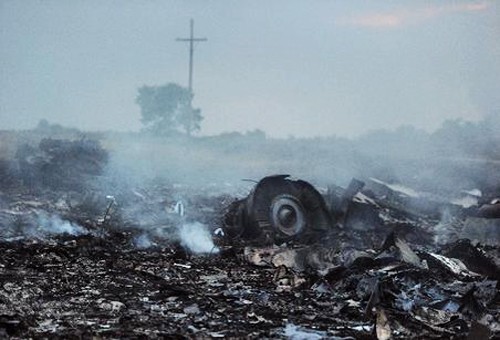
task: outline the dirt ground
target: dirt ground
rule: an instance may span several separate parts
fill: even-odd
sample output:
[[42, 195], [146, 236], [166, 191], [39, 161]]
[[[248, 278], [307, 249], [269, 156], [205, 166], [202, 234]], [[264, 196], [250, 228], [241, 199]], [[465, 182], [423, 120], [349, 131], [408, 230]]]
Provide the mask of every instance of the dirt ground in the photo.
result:
[[[288, 242], [272, 247], [223, 234], [232, 204], [242, 198], [224, 186], [201, 189], [154, 182], [142, 187], [129, 184], [116, 186], [113, 177], [103, 178], [107, 157], [96, 143], [85, 141], [47, 141], [37, 147], [18, 149], [16, 163], [8, 162], [0, 164], [3, 176], [0, 180], [0, 338], [121, 338], [209, 338], [225, 337], [319, 339], [409, 339], [484, 339], [500, 337], [500, 248], [492, 234], [484, 234], [478, 209], [464, 209], [448, 202], [436, 203], [428, 198], [405, 196], [398, 189], [376, 181], [371, 188], [351, 197], [348, 202], [340, 202], [336, 225], [314, 243]], [[205, 232], [205, 249], [201, 254], [188, 244]], [[184, 239], [181, 232], [187, 225], [204, 226]], [[466, 225], [468, 214], [475, 214], [472, 224]], [[180, 219], [185, 204], [188, 214]], [[468, 226], [474, 233], [463, 234]], [[492, 224], [488, 231], [499, 230]]]

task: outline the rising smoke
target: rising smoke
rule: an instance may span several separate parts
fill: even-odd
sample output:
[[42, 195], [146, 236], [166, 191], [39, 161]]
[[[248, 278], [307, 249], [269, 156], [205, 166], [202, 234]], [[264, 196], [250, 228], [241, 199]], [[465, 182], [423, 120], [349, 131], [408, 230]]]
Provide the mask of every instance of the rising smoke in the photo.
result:
[[[428, 191], [450, 198], [463, 191], [478, 190], [487, 198], [500, 189], [500, 153], [490, 145], [500, 145], [500, 126], [498, 117], [493, 116], [482, 122], [446, 124], [439, 130], [431, 134], [410, 128], [367, 134], [355, 140], [335, 138], [291, 139], [281, 140], [268, 138], [264, 135], [229, 134], [211, 137], [188, 138], [184, 137], [168, 138], [141, 134], [113, 133], [96, 135], [110, 157], [105, 156], [97, 143], [41, 143], [41, 150], [17, 152], [17, 163], [3, 172], [11, 178], [19, 177], [19, 182], [32, 187], [58, 185], [50, 188], [61, 193], [78, 189], [77, 198], [89, 191], [103, 199], [95, 206], [93, 220], [104, 213], [108, 204], [104, 197], [111, 195], [117, 199], [118, 207], [113, 213], [121, 216], [120, 226], [134, 225], [145, 231], [145, 236], [134, 241], [136, 247], [147, 248], [154, 245], [153, 237], [179, 241], [192, 252], [213, 252], [214, 248], [206, 217], [207, 213], [194, 207], [187, 212], [191, 224], [172, 217], [179, 198], [194, 202], [201, 196], [212, 197], [223, 194], [238, 197], [246, 196], [255, 183], [241, 179], [257, 180], [271, 174], [288, 174], [304, 179], [322, 189], [331, 184], [346, 186], [353, 176], [362, 180], [373, 177], [395, 185], [404, 184], [419, 191]], [[52, 214], [41, 215], [33, 230], [43, 234], [65, 233], [78, 234], [86, 231], [80, 227]], [[70, 161], [79, 155], [82, 146], [87, 159], [75, 163]], [[85, 164], [95, 164], [101, 161], [88, 172]], [[51, 174], [51, 181], [47, 181], [48, 168]]]
[[89, 232], [79, 225], [63, 219], [59, 216], [54, 214], [49, 214], [43, 211], [38, 213], [38, 219], [36, 228], [32, 229], [34, 235], [47, 235], [60, 234], [81, 235]]
[[179, 227], [179, 234], [181, 245], [185, 247], [189, 250], [194, 253], [218, 253], [219, 249], [215, 246], [211, 235], [207, 227], [199, 222], [194, 222], [192, 223], [186, 223], [180, 226]]

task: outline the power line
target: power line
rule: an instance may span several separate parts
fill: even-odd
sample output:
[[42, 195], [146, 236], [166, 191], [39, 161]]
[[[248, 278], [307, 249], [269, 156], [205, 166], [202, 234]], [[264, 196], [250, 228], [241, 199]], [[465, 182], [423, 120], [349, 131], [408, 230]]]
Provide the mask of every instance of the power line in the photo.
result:
[[188, 38], [177, 38], [176, 41], [187, 42], [189, 42], [190, 46], [189, 51], [189, 89], [192, 94], [193, 92], [193, 64], [194, 46], [194, 42], [200, 42], [207, 41], [207, 38], [195, 38], [194, 35], [194, 21], [192, 18], [190, 21], [190, 37]]

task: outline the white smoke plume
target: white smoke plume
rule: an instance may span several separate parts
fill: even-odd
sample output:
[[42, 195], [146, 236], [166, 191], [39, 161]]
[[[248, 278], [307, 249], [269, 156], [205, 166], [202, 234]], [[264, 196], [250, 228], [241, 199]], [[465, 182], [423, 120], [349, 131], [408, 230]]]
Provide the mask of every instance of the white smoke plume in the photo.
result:
[[453, 221], [453, 216], [447, 208], [442, 213], [440, 222], [434, 227], [434, 242], [439, 245], [442, 245], [447, 243], [452, 242], [457, 235], [455, 235], [455, 230], [452, 229], [453, 224], [454, 220]]
[[32, 231], [33, 236], [38, 236], [60, 234], [66, 233], [72, 235], [79, 235], [87, 233], [85, 229], [77, 224], [71, 222], [66, 220], [63, 220], [60, 216], [46, 213], [47, 212], [39, 212], [38, 215], [37, 225]]
[[181, 243], [181, 245], [194, 253], [217, 253], [219, 250], [215, 245], [212, 238], [207, 226], [198, 222], [194, 222], [192, 223], [185, 223], [179, 226], [178, 230]]
[[156, 245], [156, 244], [152, 242], [148, 234], [144, 233], [134, 238], [133, 243], [137, 248], [142, 249], [146, 249]]

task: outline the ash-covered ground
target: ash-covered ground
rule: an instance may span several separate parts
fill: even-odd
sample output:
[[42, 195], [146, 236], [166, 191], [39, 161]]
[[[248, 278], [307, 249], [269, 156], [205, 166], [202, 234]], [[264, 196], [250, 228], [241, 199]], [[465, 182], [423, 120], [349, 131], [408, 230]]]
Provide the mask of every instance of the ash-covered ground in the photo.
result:
[[91, 141], [63, 141], [45, 140], [35, 147], [18, 149], [16, 161], [1, 164], [3, 179], [0, 194], [0, 336], [16, 338], [106, 338], [211, 337], [380, 339], [399, 338], [494, 338], [500, 335], [499, 254], [495, 191], [489, 192], [487, 199], [473, 191], [449, 200], [374, 179], [366, 182], [366, 187], [347, 195], [344, 187], [318, 188], [335, 217], [335, 226], [314, 242], [286, 241], [279, 246], [227, 235], [227, 225], [234, 221], [232, 207], [249, 193], [254, 184], [203, 186], [176, 185], [162, 179], [126, 186], [108, 174], [103, 182], [108, 157], [99, 144]]

